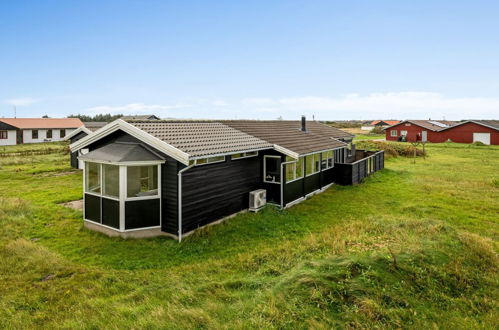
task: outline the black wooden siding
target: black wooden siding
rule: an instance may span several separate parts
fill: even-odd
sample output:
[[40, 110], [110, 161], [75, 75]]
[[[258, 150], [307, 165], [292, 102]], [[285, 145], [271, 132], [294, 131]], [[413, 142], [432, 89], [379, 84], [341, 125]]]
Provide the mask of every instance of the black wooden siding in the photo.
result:
[[70, 138], [70, 142], [71, 144], [79, 140], [88, 135], [88, 134], [82, 131], [78, 133], [74, 136]]
[[182, 174], [182, 220], [183, 234], [222, 218], [236, 213], [249, 207], [249, 192], [263, 187], [263, 183], [261, 174], [262, 158], [261, 154], [257, 157], [252, 157], [243, 159], [233, 160], [228, 156], [225, 162], [204, 165], [193, 167]]
[[78, 168], [78, 152], [72, 152], [70, 155], [70, 164], [72, 168]]
[[178, 176], [177, 174], [181, 166], [186, 167], [184, 165], [169, 157], [168, 156], [165, 163], [161, 167], [162, 170], [161, 175], [162, 205], [162, 231], [176, 235], [178, 234]]

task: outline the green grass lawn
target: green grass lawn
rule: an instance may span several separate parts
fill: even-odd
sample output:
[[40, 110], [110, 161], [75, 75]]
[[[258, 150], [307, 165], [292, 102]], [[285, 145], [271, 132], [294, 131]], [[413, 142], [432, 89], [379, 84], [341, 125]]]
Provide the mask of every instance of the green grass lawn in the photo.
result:
[[354, 138], [354, 141], [367, 140], [374, 140], [385, 139], [385, 135], [383, 134], [356, 134]]
[[386, 161], [386, 168], [355, 187], [336, 186], [284, 212], [270, 206], [258, 214], [242, 214], [223, 223], [200, 231], [180, 243], [165, 237], [145, 240], [125, 240], [107, 237], [82, 228], [82, 213], [57, 204], [82, 197], [81, 172], [69, 169], [69, 155], [54, 154], [0, 160], [0, 328], [335, 328], [495, 328], [499, 327], [498, 294], [499, 148], [452, 144], [427, 145], [428, 159], [393, 158]]

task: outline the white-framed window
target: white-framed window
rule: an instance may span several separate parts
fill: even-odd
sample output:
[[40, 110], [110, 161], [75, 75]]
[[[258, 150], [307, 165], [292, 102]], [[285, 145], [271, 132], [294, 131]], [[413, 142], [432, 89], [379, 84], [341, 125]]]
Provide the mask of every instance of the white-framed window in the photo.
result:
[[328, 150], [330, 151], [322, 152], [321, 155], [321, 170], [326, 170], [333, 167], [334, 166], [333, 155], [333, 150]]
[[343, 149], [338, 149], [334, 150], [334, 162], [337, 163], [344, 163], [345, 161], [346, 155], [345, 148], [341, 148]]
[[1, 131], [0, 132], [0, 139], [7, 139], [8, 137], [8, 131], [3, 131], [5, 130]]
[[393, 137], [397, 137], [397, 130], [390, 130], [390, 136]]
[[127, 166], [127, 198], [146, 197], [159, 196], [158, 183], [158, 165], [148, 165], [146, 166]]
[[281, 161], [281, 157], [277, 156], [265, 155], [264, 158], [264, 182], [271, 183], [280, 183], [281, 181], [281, 175], [280, 171], [281, 171], [280, 167]]
[[407, 130], [401, 130], [401, 135], [403, 136], [407, 136]]
[[[291, 182], [295, 180], [303, 178], [304, 174], [304, 159], [303, 157], [299, 157], [299, 158], [295, 163], [285, 164], [286, 168], [286, 173], [285, 171], [286, 178], [286, 182]], [[287, 156], [286, 158], [286, 162], [295, 160], [291, 157]]]
[[258, 156], [258, 151], [252, 151], [254, 152], [249, 152], [239, 153], [231, 155], [231, 159], [234, 160], [235, 160], [252, 157]]
[[406, 123], [405, 126], [411, 126], [411, 123]]
[[209, 164], [214, 163], [224, 162], [225, 160], [225, 156], [216, 156], [214, 157], [203, 158], [201, 159], [191, 160], [189, 161], [189, 165], [194, 165], [196, 166]]
[[101, 190], [101, 163], [86, 162], [85, 167], [85, 192], [89, 193], [100, 194]]
[[306, 156], [305, 155], [306, 172], [306, 176], [309, 176], [319, 172], [320, 170], [320, 153], [310, 155]]
[[108, 197], [115, 198], [119, 198], [120, 188], [120, 175], [119, 166], [115, 165], [106, 164], [102, 164], [103, 182], [103, 186], [102, 193], [103, 191], [103, 196]]

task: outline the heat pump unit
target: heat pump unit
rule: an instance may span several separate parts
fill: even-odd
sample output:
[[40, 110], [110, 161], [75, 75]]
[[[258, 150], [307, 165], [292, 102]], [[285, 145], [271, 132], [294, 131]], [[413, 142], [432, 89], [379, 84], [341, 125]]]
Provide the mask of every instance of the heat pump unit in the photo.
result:
[[266, 190], [264, 189], [258, 189], [260, 190], [251, 191], [249, 197], [249, 210], [253, 212], [257, 212], [258, 211], [266, 205]]

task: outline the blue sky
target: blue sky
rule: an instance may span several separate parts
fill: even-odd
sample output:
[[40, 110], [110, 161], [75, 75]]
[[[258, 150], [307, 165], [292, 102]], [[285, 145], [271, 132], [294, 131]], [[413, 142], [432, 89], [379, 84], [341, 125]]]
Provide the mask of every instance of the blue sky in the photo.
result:
[[499, 118], [499, 1], [378, 1], [16, 1], [0, 2], [0, 117], [11, 117], [16, 104], [18, 117], [66, 116], [72, 113], [154, 113], [162, 117], [199, 118], [297, 119], [302, 114], [324, 120], [343, 119], [426, 119]]

